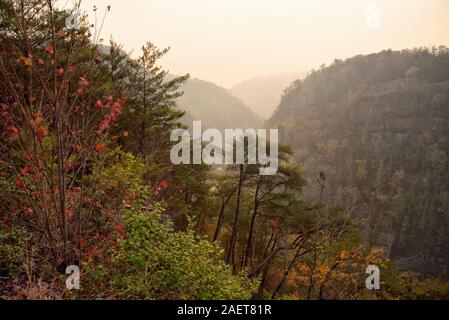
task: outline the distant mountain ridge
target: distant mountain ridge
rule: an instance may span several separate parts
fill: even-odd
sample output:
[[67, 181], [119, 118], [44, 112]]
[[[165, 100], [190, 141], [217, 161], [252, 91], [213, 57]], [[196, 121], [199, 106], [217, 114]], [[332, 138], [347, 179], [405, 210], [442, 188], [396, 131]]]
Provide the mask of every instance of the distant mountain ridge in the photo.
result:
[[186, 115], [183, 120], [184, 124], [190, 127], [192, 120], [201, 120], [204, 128], [215, 128], [221, 130], [239, 128], [245, 129], [252, 128], [257, 129], [263, 124], [263, 120], [259, 117], [246, 105], [240, 99], [236, 97], [228, 90], [213, 83], [195, 78], [189, 80], [179, 89], [184, 92], [183, 96], [177, 99], [176, 103], [181, 110], [186, 111]]
[[298, 79], [302, 79], [306, 74], [304, 73], [292, 73], [280, 74], [264, 77], [258, 77], [243, 81], [233, 86], [230, 90], [233, 94], [241, 99], [250, 107], [252, 111], [259, 115], [264, 119], [268, 119], [272, 114], [280, 102], [284, 90], [294, 81]]

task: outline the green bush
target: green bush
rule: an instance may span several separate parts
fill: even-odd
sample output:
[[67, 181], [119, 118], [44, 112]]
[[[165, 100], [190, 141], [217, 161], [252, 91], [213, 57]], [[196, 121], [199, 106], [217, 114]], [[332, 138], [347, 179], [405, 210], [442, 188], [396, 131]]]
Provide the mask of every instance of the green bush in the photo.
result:
[[[208, 299], [250, 299], [258, 287], [260, 281], [250, 279], [243, 273], [234, 276], [230, 267], [225, 264], [222, 259], [222, 250], [216, 245], [198, 236], [193, 230], [192, 225], [186, 232], [175, 232], [172, 227], [172, 223], [166, 220], [161, 214], [161, 209], [157, 207], [148, 212], [132, 209], [124, 216], [128, 238], [118, 241], [118, 247], [111, 250], [111, 270], [109, 277], [109, 281], [112, 291], [116, 293], [117, 298], [134, 299], [177, 299], [186, 300], [195, 299], [199, 300]], [[95, 266], [95, 273], [99, 279], [103, 277], [109, 273], [103, 265]]]
[[26, 238], [25, 232], [21, 229], [10, 230], [6, 230], [5, 226], [0, 222], [0, 277], [10, 278], [14, 278], [23, 273], [24, 271], [23, 265], [24, 261], [25, 253], [25, 246], [24, 242]]

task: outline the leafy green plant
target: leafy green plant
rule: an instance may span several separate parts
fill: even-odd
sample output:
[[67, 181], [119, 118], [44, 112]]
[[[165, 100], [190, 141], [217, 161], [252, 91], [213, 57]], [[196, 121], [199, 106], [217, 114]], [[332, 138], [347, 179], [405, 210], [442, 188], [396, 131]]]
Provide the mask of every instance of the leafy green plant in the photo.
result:
[[7, 278], [11, 277], [15, 277], [24, 272], [23, 263], [25, 255], [25, 245], [26, 237], [25, 233], [22, 229], [8, 230], [4, 224], [0, 223], [0, 277], [4, 277]]
[[108, 276], [112, 291], [120, 298], [137, 299], [250, 299], [258, 287], [260, 281], [250, 279], [243, 273], [234, 276], [230, 267], [225, 264], [222, 259], [222, 251], [217, 244], [212, 243], [197, 235], [194, 230], [194, 226], [192, 222], [186, 232], [175, 232], [170, 221], [161, 214], [162, 210], [159, 206], [155, 206], [151, 211], [141, 211], [131, 208], [125, 217], [125, 224], [128, 235], [125, 240], [119, 240], [117, 248], [111, 250], [111, 260], [112, 270], [106, 270], [103, 264], [90, 269], [93, 275], [99, 280]]

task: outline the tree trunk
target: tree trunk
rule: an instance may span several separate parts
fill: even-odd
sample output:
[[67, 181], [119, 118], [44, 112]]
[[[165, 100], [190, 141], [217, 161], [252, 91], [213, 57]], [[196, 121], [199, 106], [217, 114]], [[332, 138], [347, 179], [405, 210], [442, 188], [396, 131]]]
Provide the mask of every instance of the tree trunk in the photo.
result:
[[287, 279], [290, 272], [294, 265], [296, 261], [299, 256], [300, 251], [302, 248], [302, 246], [300, 246], [297, 251], [294, 257], [290, 263], [288, 267], [285, 271], [282, 279], [276, 288], [272, 295], [271, 299], [275, 299], [276, 295], [279, 293]]
[[146, 92], [146, 62], [145, 53], [144, 51], [143, 64], [143, 113], [141, 126], [140, 147], [140, 153], [145, 160], [147, 159], [144, 155], [145, 136], [146, 122], [147, 105]]
[[252, 240], [255, 222], [257, 215], [259, 206], [258, 197], [259, 192], [261, 183], [262, 182], [262, 178], [261, 176], [257, 184], [255, 193], [254, 202], [254, 208], [250, 224], [248, 237], [247, 244], [244, 256], [244, 259], [242, 267], [244, 268], [248, 266], [248, 260], [249, 258], [252, 245]]
[[237, 225], [240, 213], [240, 207], [241, 197], [242, 187], [243, 181], [244, 167], [243, 165], [240, 165], [240, 170], [239, 181], [237, 191], [237, 200], [235, 214], [232, 229], [232, 233], [229, 246], [226, 260], [227, 264], [231, 264], [232, 261], [232, 265], [234, 269], [235, 268], [234, 259], [234, 253], [237, 235]]
[[[64, 250], [64, 258], [66, 265], [69, 261], [68, 250], [68, 231], [66, 215], [66, 184], [65, 179], [64, 156], [62, 121], [62, 112], [60, 103], [58, 103], [58, 95], [57, 72], [56, 62], [53, 69], [53, 74], [54, 80], [53, 105], [57, 130], [57, 146], [58, 168], [59, 199], [60, 211], [62, 226], [61, 225]], [[52, 34], [53, 56], [53, 60], [56, 61], [56, 38], [55, 33], [56, 33], [54, 21], [52, 1], [48, 0], [49, 10], [50, 8], [50, 14]]]
[[227, 205], [231, 199], [237, 188], [238, 187], [235, 187], [225, 200], [223, 200], [221, 205], [219, 217], [214, 235], [213, 240], [214, 243], [218, 238], [224, 219], [224, 215], [225, 209]]

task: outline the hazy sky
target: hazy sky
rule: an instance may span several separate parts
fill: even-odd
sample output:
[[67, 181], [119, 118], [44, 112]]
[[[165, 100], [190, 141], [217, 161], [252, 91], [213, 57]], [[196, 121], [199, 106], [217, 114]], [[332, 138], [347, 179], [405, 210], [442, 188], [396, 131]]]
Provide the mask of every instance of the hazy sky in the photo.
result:
[[[83, 7], [90, 13], [94, 4], [103, 12], [108, 4], [112, 6], [103, 28], [102, 37], [107, 40], [112, 35], [117, 42], [121, 42], [126, 50], [134, 50], [134, 56], [144, 42], [150, 41], [161, 47], [171, 46], [170, 52], [161, 63], [172, 72], [178, 74], [189, 73], [193, 76], [228, 87], [248, 78], [280, 73], [306, 71], [312, 68], [317, 68], [323, 63], [329, 64], [336, 58], [347, 58], [360, 53], [370, 53], [390, 48], [397, 49], [445, 44], [449, 46], [449, 0], [84, 0]], [[60, 0], [69, 3], [73, 0]]]

